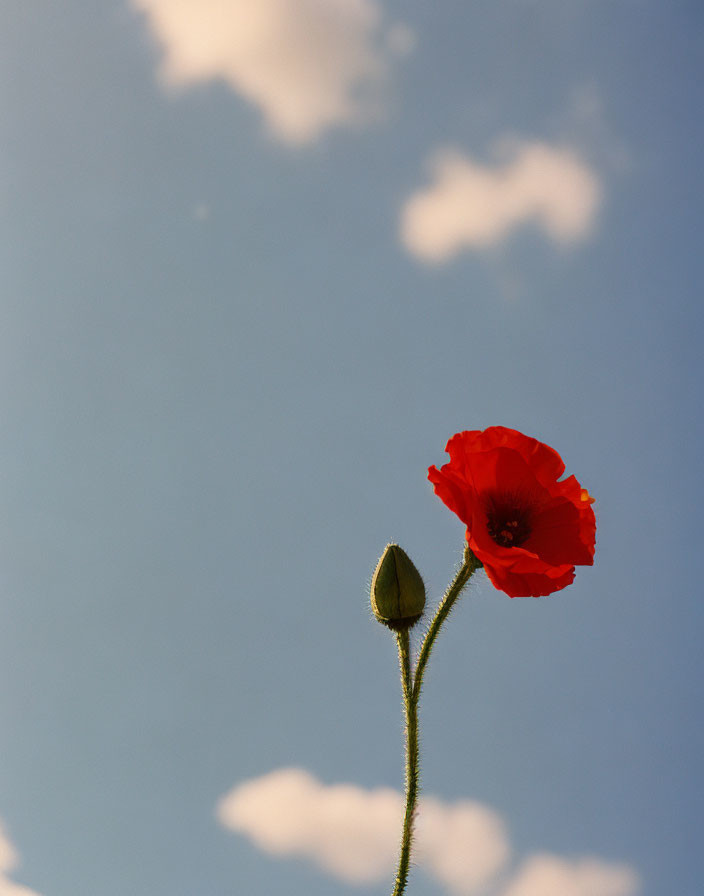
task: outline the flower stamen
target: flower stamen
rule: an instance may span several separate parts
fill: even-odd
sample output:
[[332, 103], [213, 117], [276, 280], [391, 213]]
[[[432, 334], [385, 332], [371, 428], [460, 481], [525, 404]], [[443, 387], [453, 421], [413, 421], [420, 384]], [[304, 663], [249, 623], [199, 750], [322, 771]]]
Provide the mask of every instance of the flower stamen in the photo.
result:
[[491, 499], [487, 504], [487, 531], [494, 542], [500, 546], [510, 548], [519, 546], [527, 540], [531, 533], [530, 514], [526, 508], [518, 507], [512, 502], [506, 502], [501, 500]]

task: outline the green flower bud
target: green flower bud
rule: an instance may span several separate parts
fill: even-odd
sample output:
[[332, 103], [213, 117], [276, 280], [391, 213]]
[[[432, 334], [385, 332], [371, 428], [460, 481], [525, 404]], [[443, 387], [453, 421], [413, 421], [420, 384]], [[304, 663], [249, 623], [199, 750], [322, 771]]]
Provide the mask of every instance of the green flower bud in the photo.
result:
[[397, 631], [407, 629], [414, 625], [422, 616], [425, 603], [425, 589], [423, 581], [418, 571], [406, 553], [397, 544], [389, 544], [380, 558], [373, 576], [371, 586], [371, 607], [378, 621]]

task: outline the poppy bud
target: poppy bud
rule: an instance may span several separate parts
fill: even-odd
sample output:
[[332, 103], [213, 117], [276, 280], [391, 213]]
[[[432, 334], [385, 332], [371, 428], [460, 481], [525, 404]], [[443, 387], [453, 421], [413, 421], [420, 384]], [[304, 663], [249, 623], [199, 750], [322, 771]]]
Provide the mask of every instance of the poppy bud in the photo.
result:
[[425, 602], [425, 588], [422, 578], [407, 554], [397, 544], [389, 544], [379, 560], [374, 573], [371, 585], [371, 607], [378, 621], [397, 631], [408, 629], [420, 619], [423, 613]]

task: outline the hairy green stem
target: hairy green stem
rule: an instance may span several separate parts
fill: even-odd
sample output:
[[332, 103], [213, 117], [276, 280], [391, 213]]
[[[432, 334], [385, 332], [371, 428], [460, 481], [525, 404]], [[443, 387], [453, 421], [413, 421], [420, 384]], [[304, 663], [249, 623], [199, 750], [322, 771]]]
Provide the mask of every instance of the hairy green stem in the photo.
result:
[[411, 701], [417, 705], [419, 698], [426, 666], [439, 631], [463, 589], [476, 569], [483, 566], [467, 546], [465, 550], [463, 563], [440, 603], [437, 611], [423, 642], [421, 649], [415, 674]]
[[399, 864], [393, 892], [393, 896], [401, 896], [406, 886], [411, 851], [414, 815], [418, 789], [418, 762], [419, 756], [417, 714], [417, 706], [413, 699], [413, 686], [411, 670], [409, 634], [407, 629], [397, 634], [406, 724], [406, 804]]
[[438, 632], [464, 587], [473, 573], [481, 564], [467, 547], [462, 566], [444, 596], [423, 642], [414, 677], [411, 673], [410, 642], [408, 630], [398, 632], [397, 635], [406, 724], [406, 804], [399, 864], [392, 896], [402, 896], [406, 888], [411, 852], [414, 818], [419, 786], [419, 760], [418, 707], [423, 675]]

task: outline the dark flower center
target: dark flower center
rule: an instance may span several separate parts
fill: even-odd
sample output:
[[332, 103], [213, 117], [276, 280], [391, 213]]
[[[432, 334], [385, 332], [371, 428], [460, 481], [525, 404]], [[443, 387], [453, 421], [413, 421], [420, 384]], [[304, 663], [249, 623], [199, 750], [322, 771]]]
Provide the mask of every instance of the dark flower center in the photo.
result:
[[494, 543], [507, 548], [520, 546], [527, 540], [532, 531], [530, 514], [529, 510], [519, 502], [491, 499], [487, 503], [487, 530]]

